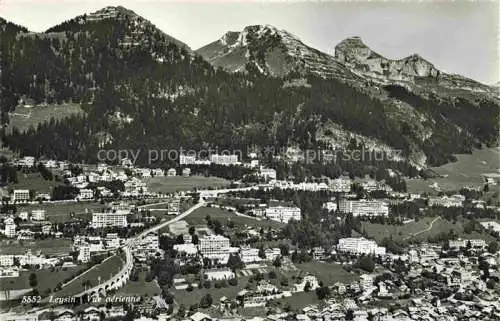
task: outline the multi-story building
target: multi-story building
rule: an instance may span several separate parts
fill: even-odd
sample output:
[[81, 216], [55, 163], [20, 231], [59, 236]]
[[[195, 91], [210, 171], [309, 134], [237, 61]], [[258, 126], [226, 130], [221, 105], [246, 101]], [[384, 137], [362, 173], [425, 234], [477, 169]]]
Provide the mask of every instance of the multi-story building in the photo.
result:
[[13, 218], [11, 217], [9, 217], [4, 220], [5, 230], [4, 228], [4, 233], [6, 237], [11, 238], [16, 236], [16, 225]]
[[327, 184], [323, 182], [318, 182], [320, 183], [314, 182], [300, 182], [302, 183], [294, 184], [294, 185], [293, 189], [297, 190], [310, 191], [315, 191], [313, 192], [321, 191], [325, 191], [329, 188]]
[[90, 225], [94, 228], [115, 227], [127, 227], [128, 224], [127, 219], [127, 214], [123, 213], [101, 212], [95, 212], [92, 216], [92, 221]]
[[106, 248], [116, 248], [120, 247], [120, 238], [119, 238], [117, 233], [107, 233], [105, 239]]
[[255, 248], [241, 248], [240, 252], [240, 256], [243, 263], [250, 263], [262, 261], [262, 258], [259, 257], [259, 249]]
[[159, 245], [159, 238], [157, 234], [147, 234], [140, 242], [140, 246], [146, 250], [151, 251], [156, 251], [160, 248]]
[[17, 256], [16, 254], [16, 258], [18, 258], [21, 266], [26, 265], [31, 265], [29, 266], [36, 265], [41, 265], [39, 266], [45, 265], [48, 261], [44, 256], [38, 255], [33, 255], [31, 251], [32, 250], [27, 250], [26, 254], [21, 255]]
[[355, 216], [388, 216], [389, 212], [389, 208], [387, 203], [381, 201], [375, 200], [367, 200], [363, 199], [359, 200], [353, 200], [341, 199], [339, 202], [339, 210], [344, 213], [351, 213]]
[[212, 154], [214, 155], [210, 155], [210, 161], [215, 164], [222, 165], [233, 165], [238, 164], [238, 155], [230, 155], [222, 154], [224, 155]]
[[222, 268], [224, 269], [220, 269], [204, 270], [203, 273], [204, 277], [208, 280], [227, 280], [235, 277], [235, 274], [231, 269], [227, 268]]
[[189, 168], [184, 168], [182, 171], [182, 175], [183, 177], [187, 177], [190, 176], [191, 172], [191, 169]]
[[95, 169], [99, 172], [103, 172], [107, 170], [108, 168], [107, 164], [103, 163], [98, 163], [97, 165], [97, 169]]
[[329, 187], [333, 192], [346, 193], [350, 192], [352, 183], [351, 179], [337, 178], [339, 179], [334, 179], [330, 181]]
[[82, 199], [92, 199], [94, 197], [94, 193], [92, 189], [81, 189], [79, 192], [79, 198]]
[[52, 225], [50, 224], [43, 224], [41, 228], [42, 234], [47, 235], [51, 233], [52, 229]]
[[196, 157], [192, 155], [182, 155], [182, 153], [179, 157], [179, 164], [182, 165], [192, 165], [196, 163]]
[[90, 246], [86, 245], [84, 245], [79, 247], [79, 253], [77, 259], [77, 260], [82, 262], [85, 263], [89, 262], [91, 257], [90, 253]]
[[374, 276], [369, 274], [362, 274], [360, 277], [360, 282], [359, 280], [360, 286], [360, 287], [362, 290], [366, 290], [370, 289], [374, 287]]
[[19, 160], [18, 165], [25, 167], [33, 167], [35, 164], [35, 158], [31, 156], [26, 156]]
[[257, 168], [259, 165], [259, 160], [255, 159], [251, 159], [253, 160], [250, 160], [250, 163], [244, 166], [247, 166], [251, 168]]
[[69, 163], [65, 161], [59, 161], [58, 164], [58, 168], [61, 170], [65, 170], [69, 167]]
[[380, 188], [379, 184], [374, 180], [368, 180], [363, 182], [362, 181], [361, 185], [365, 191], [369, 192], [377, 190]]
[[269, 248], [265, 250], [265, 254], [266, 260], [270, 261], [274, 261], [277, 257], [281, 256], [281, 252], [280, 248]]
[[32, 210], [31, 215], [31, 219], [34, 221], [44, 221], [46, 218], [46, 210], [40, 209], [36, 209], [38, 210]]
[[326, 250], [322, 247], [314, 247], [312, 253], [313, 259], [316, 260], [323, 260], [327, 258], [328, 258], [328, 254]]
[[0, 266], [13, 266], [14, 264], [14, 255], [0, 255]]
[[189, 243], [185, 243], [183, 244], [175, 244], [173, 247], [173, 248], [177, 253], [181, 253], [186, 255], [187, 256], [196, 256], [196, 255], [198, 251], [195, 244]]
[[57, 162], [54, 160], [47, 160], [44, 162], [44, 166], [47, 168], [57, 168]]
[[88, 236], [85, 239], [85, 243], [83, 244], [89, 246], [89, 249], [91, 253], [95, 252], [99, 252], [104, 251], [104, 245], [102, 240], [100, 236]]
[[127, 158], [122, 158], [120, 162], [121, 162], [121, 166], [126, 167], [132, 167], [133, 165], [133, 164], [132, 160], [131, 160]]
[[112, 212], [122, 214], [126, 214], [126, 215], [130, 214], [132, 210], [132, 206], [129, 204], [123, 202], [121, 203], [116, 203], [112, 204], [111, 208]]
[[151, 170], [148, 168], [139, 168], [141, 169], [137, 169], [138, 174], [143, 178], [149, 178], [153, 175], [151, 175]]
[[431, 208], [432, 206], [453, 207], [462, 207], [465, 198], [461, 195], [454, 195], [450, 197], [445, 196], [441, 197], [429, 197], [428, 202], [428, 204]]
[[334, 201], [327, 201], [329, 202], [325, 202], [322, 207], [328, 211], [329, 212], [335, 212], [337, 209], [337, 203]]
[[12, 200], [12, 201], [19, 202], [29, 201], [30, 199], [30, 191], [27, 189], [16, 189], [13, 191]]
[[174, 198], [170, 200], [167, 206], [167, 214], [170, 215], [178, 215], [180, 210], [180, 198]]
[[160, 249], [159, 244], [159, 239], [158, 235], [154, 234], [150, 234], [139, 240], [134, 249], [134, 257], [139, 258], [145, 259], [148, 257], [155, 257], [158, 253], [163, 254], [163, 250]]
[[202, 255], [207, 256], [214, 254], [225, 254], [229, 253], [230, 243], [229, 238], [219, 235], [210, 235], [200, 238], [199, 241], [198, 248]]
[[292, 207], [277, 206], [273, 207], [266, 208], [264, 212], [266, 217], [271, 220], [280, 222], [284, 223], [288, 223], [292, 219], [297, 221], [301, 221], [301, 210], [297, 207]]
[[276, 170], [275, 169], [265, 168], [261, 167], [259, 171], [259, 176], [262, 177], [267, 180], [276, 180], [277, 176]]
[[385, 247], [379, 247], [375, 241], [366, 239], [361, 237], [359, 238], [345, 238], [339, 239], [339, 244], [338, 242], [337, 249], [341, 252], [346, 252], [356, 254], [362, 254], [385, 255], [386, 251]]
[[305, 291], [307, 285], [308, 286], [309, 284], [309, 288], [312, 292], [313, 291], [319, 287], [319, 283], [317, 278], [313, 275], [305, 275], [300, 283], [294, 284], [295, 292], [301, 292]]
[[164, 170], [159, 168], [157, 168], [152, 170], [152, 175], [156, 177], [161, 177], [165, 176]]
[[453, 249], [464, 248], [468, 246], [466, 245], [470, 243], [472, 248], [483, 248], [487, 246], [485, 240], [481, 239], [460, 239], [456, 240], [450, 240], [449, 243], [449, 247]]

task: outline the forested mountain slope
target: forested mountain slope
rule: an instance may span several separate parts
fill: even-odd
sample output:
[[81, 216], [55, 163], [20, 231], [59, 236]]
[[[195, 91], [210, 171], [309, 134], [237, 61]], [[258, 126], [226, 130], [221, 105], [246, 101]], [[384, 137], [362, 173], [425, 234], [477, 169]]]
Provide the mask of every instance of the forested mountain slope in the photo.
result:
[[[169, 36], [131, 11], [121, 7], [107, 7], [95, 13], [77, 17], [41, 33], [33, 33], [2, 20], [0, 30], [2, 79], [0, 96], [3, 122], [8, 122], [8, 113], [14, 110], [20, 98], [33, 100], [34, 104], [71, 102], [80, 104], [86, 113], [68, 119], [49, 122], [23, 132], [2, 133], [4, 143], [14, 150], [24, 154], [82, 161], [96, 162], [97, 150], [104, 148], [160, 149], [213, 147], [245, 150], [250, 146], [273, 146], [277, 150], [282, 147], [297, 146], [303, 149], [331, 148], [386, 147], [403, 150], [413, 164], [440, 164], [452, 160], [452, 153], [470, 151], [472, 147], [484, 144], [496, 144], [498, 128], [498, 101], [487, 92], [476, 93], [462, 86], [446, 89], [462, 93], [445, 96], [441, 92], [433, 94], [432, 83], [438, 83], [431, 77], [418, 75], [404, 80], [383, 82], [360, 71], [358, 67], [311, 49], [306, 59], [295, 68], [295, 60], [289, 60], [284, 68], [272, 67], [265, 72], [255, 64], [268, 56], [259, 49], [254, 47], [256, 61], [244, 61], [245, 72], [229, 72], [215, 67], [183, 43]], [[328, 128], [332, 123], [352, 137], [358, 137], [355, 141], [347, 140], [345, 144], [334, 144], [336, 133]], [[235, 36], [229, 33], [227, 43], [233, 43]], [[317, 56], [323, 57], [320, 63], [312, 64]], [[257, 47], [260, 39], [252, 39]], [[248, 29], [257, 32], [263, 28]], [[298, 41], [294, 37], [288, 44]]]

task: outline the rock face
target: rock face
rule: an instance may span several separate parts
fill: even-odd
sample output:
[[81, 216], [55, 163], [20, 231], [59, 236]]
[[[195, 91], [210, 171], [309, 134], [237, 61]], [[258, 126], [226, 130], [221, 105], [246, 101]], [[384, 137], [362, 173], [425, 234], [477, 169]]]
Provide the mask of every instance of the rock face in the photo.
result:
[[362, 42], [361, 38], [357, 37], [352, 37], [344, 40], [335, 47], [335, 57], [339, 62], [343, 63], [352, 68], [375, 78], [384, 78], [388, 80], [411, 80], [415, 77], [426, 77], [437, 78], [440, 73], [432, 64], [416, 54], [399, 60], [390, 60], [373, 51]]
[[270, 25], [255, 25], [246, 27], [240, 32], [230, 31], [217, 40], [195, 51], [216, 67], [221, 67], [226, 70], [232, 72], [245, 71], [249, 64], [264, 74], [275, 76], [283, 76], [291, 72], [311, 72], [323, 77], [335, 77], [346, 78], [353, 77], [351, 72], [331, 56], [308, 46], [295, 36], [287, 31], [278, 29]]

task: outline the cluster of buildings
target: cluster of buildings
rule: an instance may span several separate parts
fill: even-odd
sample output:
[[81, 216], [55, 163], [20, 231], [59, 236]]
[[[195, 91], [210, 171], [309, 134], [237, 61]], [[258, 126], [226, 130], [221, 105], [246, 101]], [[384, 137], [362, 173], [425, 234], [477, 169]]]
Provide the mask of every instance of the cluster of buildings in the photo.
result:
[[61, 237], [62, 233], [53, 231], [52, 224], [46, 220], [46, 210], [42, 209], [35, 209], [30, 212], [26, 211], [17, 212], [16, 217], [13, 215], [5, 215], [3, 218], [3, 226], [0, 231], [6, 238], [22, 240], [33, 240], [37, 235]]
[[[152, 168], [154, 169], [146, 168], [135, 168], [134, 170], [134, 174], [135, 174], [139, 177], [143, 178], [160, 177], [174, 177], [178, 175], [178, 173], [177, 169], [173, 168], [168, 168], [170, 169], [165, 170], [161, 168]], [[181, 170], [181, 174], [183, 177], [187, 177], [191, 175], [191, 169], [187, 167], [186, 167]]]
[[[65, 258], [63, 257], [48, 257], [39, 253], [33, 254], [31, 250], [28, 249], [26, 252], [19, 254], [0, 254], [0, 279], [5, 278], [15, 278], [19, 277], [20, 273], [26, 268], [48, 268], [53, 267], [64, 264]], [[68, 261], [65, 263], [72, 263]]]
[[105, 237], [98, 236], [76, 235], [73, 239], [73, 250], [77, 251], [78, 255], [77, 260], [83, 263], [86, 263], [90, 261], [92, 255], [106, 251], [119, 248], [123, 244], [124, 240], [119, 237], [117, 233], [107, 233]]
[[[68, 162], [57, 161], [53, 160], [41, 160], [37, 161], [34, 157], [27, 156], [16, 161], [15, 164], [24, 167], [33, 167], [40, 163], [44, 164], [47, 169], [59, 171], [62, 178], [70, 185], [78, 189], [78, 194], [74, 196], [74, 201], [83, 201], [92, 200], [98, 197], [111, 197], [116, 196], [105, 184], [116, 180], [122, 182], [125, 190], [117, 192], [122, 198], [153, 197], [159, 195], [148, 191], [146, 178], [168, 176], [166, 177], [178, 176], [178, 171], [174, 168], [170, 168], [166, 170], [159, 168], [142, 168], [134, 167], [131, 161], [125, 158], [121, 160], [121, 164], [126, 170], [109, 166], [103, 163], [93, 166], [81, 165], [81, 171], [73, 171]], [[28, 189], [15, 189], [10, 196], [11, 203], [19, 204], [33, 202], [37, 200], [51, 201], [51, 196], [47, 194], [40, 194], [36, 195]], [[208, 163], [213, 163], [226, 165], [237, 164], [237, 155], [212, 155], [212, 160]], [[191, 175], [191, 169], [186, 167], [182, 169], [180, 175], [187, 177]], [[185, 163], [191, 163], [188, 158]]]
[[[247, 246], [237, 247], [231, 247], [229, 238], [219, 235], [207, 235], [199, 239], [199, 243], [196, 245], [192, 243], [189, 237], [185, 239], [183, 244], [175, 244], [174, 249], [184, 258], [192, 258], [197, 257], [209, 259], [221, 264], [227, 264], [230, 255], [238, 255], [241, 260], [244, 264], [250, 264], [266, 262], [271, 262], [281, 255], [281, 250], [278, 248], [269, 248], [265, 249], [263, 255], [260, 255], [260, 249]], [[184, 265], [186, 262], [179, 261], [180, 265]]]
[[[261, 167], [257, 176], [269, 178], [269, 186], [273, 188], [287, 189], [296, 190], [317, 192], [320, 191], [329, 191], [345, 195], [351, 193], [353, 190], [354, 181], [347, 177], [341, 177], [334, 179], [323, 179], [317, 182], [302, 182], [298, 183], [288, 180], [276, 180], [276, 172], [272, 169], [266, 169]], [[393, 192], [392, 188], [383, 182], [376, 181], [371, 179], [365, 179], [358, 182], [359, 185], [365, 192], [382, 191], [389, 193]]]
[[82, 309], [74, 310], [61, 307], [57, 307], [48, 311], [44, 310], [36, 313], [29, 313], [22, 315], [13, 312], [11, 313], [6, 313], [2, 315], [2, 320], [9, 321], [94, 321], [98, 320], [102, 317], [117, 319], [124, 318], [127, 313], [122, 304], [117, 303], [110, 305], [104, 305], [100, 307], [87, 307]]
[[[378, 265], [391, 272], [391, 277], [382, 280], [376, 274], [363, 274], [355, 281], [343, 283], [326, 284], [336, 298], [328, 300], [320, 307], [311, 304], [297, 314], [282, 313], [254, 319], [253, 321], [301, 320], [342, 320], [351, 319], [359, 321], [372, 320], [433, 320], [443, 315], [456, 316], [460, 315], [478, 319], [488, 316], [500, 317], [500, 308], [488, 279], [498, 278], [499, 253], [488, 254], [486, 241], [479, 239], [460, 239], [449, 241], [449, 249], [454, 250], [469, 248], [474, 249], [475, 257], [462, 254], [455, 257], [444, 257], [441, 248], [427, 244], [412, 246], [403, 254], [397, 255], [389, 253], [374, 241], [361, 237], [340, 238], [334, 249], [314, 248], [310, 251], [314, 261], [337, 257], [341, 262], [345, 257], [374, 255]], [[177, 253], [175, 260], [181, 266], [194, 263], [211, 266], [200, 271], [202, 280], [216, 281], [233, 279], [237, 276], [228, 266], [231, 255], [238, 256], [246, 269], [264, 267], [282, 257], [282, 250], [278, 248], [261, 249], [249, 246], [249, 241], [238, 247], [231, 245], [231, 239], [223, 235], [215, 235], [210, 232], [194, 235], [182, 221], [168, 226], [174, 234], [182, 235], [183, 243], [172, 246]], [[46, 161], [45, 167], [61, 169], [66, 180], [79, 189], [79, 200], [93, 199], [98, 192], [102, 196], [111, 191], [101, 186], [96, 189], [92, 183], [122, 181], [125, 187], [122, 196], [144, 196], [149, 195], [143, 178], [178, 175], [175, 168], [167, 169], [134, 168], [130, 163], [127, 171], [113, 170], [104, 164], [99, 164], [96, 169], [83, 168], [83, 173], [75, 175], [61, 163]], [[343, 177], [323, 182], [309, 182], [295, 183], [288, 181], [277, 180], [276, 170], [258, 166], [258, 161], [253, 159], [250, 164], [265, 181], [273, 188], [313, 191], [331, 191], [341, 194], [338, 201], [329, 201], [322, 205], [328, 212], [340, 211], [358, 217], [389, 216], [389, 205], [386, 200], [370, 199], [350, 199], [348, 194], [352, 192], [353, 180]], [[243, 307], [264, 307], [271, 300], [292, 296], [295, 292], [312, 291], [323, 286], [313, 275], [301, 275], [289, 286], [280, 287], [267, 281], [257, 281], [255, 290], [246, 289], [239, 292], [237, 298]], [[129, 244], [116, 233], [108, 233], [104, 236], [77, 235], [73, 239], [73, 250], [77, 252], [77, 261], [84, 263], [90, 262], [94, 254], [115, 250]], [[113, 205], [110, 210], [93, 212], [89, 227], [96, 229], [130, 227], [132, 223], [127, 218], [133, 208], [123, 203]], [[44, 266], [60, 264], [61, 258], [49, 258], [29, 252], [22, 255], [0, 255], [0, 277], [16, 274], [15, 266], [34, 265]], [[295, 206], [265, 206], [252, 209], [256, 217], [283, 223], [301, 220], [301, 209]], [[160, 247], [158, 234], [149, 234], [134, 241], [132, 249], [133, 257], [144, 266], [151, 257], [161, 257], [164, 253]], [[180, 165], [240, 165], [238, 155], [210, 155], [207, 160], [197, 160], [195, 156], [181, 155], [179, 161]], [[428, 206], [458, 207], [463, 205], [465, 198], [460, 195], [438, 197], [429, 197]], [[437, 299], [433, 293], [450, 289], [465, 296], [472, 293], [478, 298], [472, 307], [453, 296]], [[15, 217], [9, 216], [3, 219], [2, 231], [5, 236], [11, 238], [29, 234], [20, 233]], [[358, 184], [367, 192], [384, 191], [396, 195], [385, 184], [371, 180], [365, 180]], [[18, 213], [19, 219], [42, 223], [47, 219], [44, 209]], [[60, 314], [61, 320], [73, 320], [96, 313], [108, 315], [112, 312], [94, 308], [82, 314], [76, 315], [69, 310]], [[378, 301], [387, 299], [406, 299], [408, 305], [393, 309], [375, 307]], [[16, 202], [29, 202], [33, 197], [29, 190], [14, 190], [11, 199]], [[180, 198], [173, 198], [168, 202], [167, 214], [176, 215], [180, 212]], [[20, 166], [35, 166], [35, 158], [24, 158], [19, 161]], [[500, 225], [493, 221], [480, 223], [485, 227], [500, 231]], [[207, 315], [196, 314], [190, 317], [194, 321], [206, 321], [213, 318]], [[407, 270], [406, 274], [398, 272], [395, 268], [396, 261], [402, 263]], [[478, 268], [481, 260], [488, 262], [489, 269], [485, 272]], [[51, 225], [42, 225], [42, 233], [51, 233]], [[184, 168], [182, 176], [190, 176], [189, 168]], [[248, 230], [248, 235], [259, 237], [259, 231], [252, 235]], [[336, 253], [345, 253], [346, 255], [331, 256]], [[425, 292], [421, 284], [429, 286]]]

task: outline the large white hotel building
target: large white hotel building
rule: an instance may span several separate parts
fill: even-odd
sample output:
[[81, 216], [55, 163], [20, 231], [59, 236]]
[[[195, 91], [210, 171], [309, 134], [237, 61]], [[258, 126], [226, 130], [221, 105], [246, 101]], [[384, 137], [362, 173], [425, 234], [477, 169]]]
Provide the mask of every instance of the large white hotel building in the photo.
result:
[[351, 179], [345, 178], [338, 178], [330, 181], [329, 185], [330, 189], [334, 192], [349, 193], [351, 189], [352, 181]]
[[337, 251], [344, 252], [356, 254], [362, 254], [385, 255], [386, 251], [385, 247], [379, 247], [375, 241], [367, 239], [361, 237], [359, 238], [345, 238], [339, 239], [339, 242], [337, 246]]
[[127, 214], [123, 213], [101, 212], [96, 212], [92, 214], [92, 218], [91, 227], [95, 228], [114, 227], [127, 227], [128, 224], [127, 219]]
[[339, 210], [344, 213], [351, 213], [355, 216], [388, 216], [389, 212], [388, 204], [382, 201], [374, 200], [367, 200], [363, 199], [359, 200], [353, 200], [341, 199], [339, 202]]
[[210, 235], [200, 238], [199, 241], [198, 248], [202, 255], [207, 256], [222, 254], [229, 254], [230, 243], [229, 239], [223, 236], [219, 235]]
[[27, 189], [17, 189], [13, 191], [12, 197], [12, 201], [21, 202], [30, 200], [30, 191]]
[[216, 154], [212, 154], [214, 155], [210, 155], [210, 159], [211, 163], [215, 164], [224, 165], [233, 165], [238, 164], [238, 155], [230, 155], [222, 154], [220, 155]]
[[274, 206], [275, 207], [270, 207], [260, 210], [255, 210], [255, 214], [258, 216], [264, 216], [271, 220], [276, 221], [283, 223], [288, 223], [292, 219], [299, 221], [301, 220], [301, 212], [300, 208], [296, 207]]

